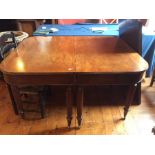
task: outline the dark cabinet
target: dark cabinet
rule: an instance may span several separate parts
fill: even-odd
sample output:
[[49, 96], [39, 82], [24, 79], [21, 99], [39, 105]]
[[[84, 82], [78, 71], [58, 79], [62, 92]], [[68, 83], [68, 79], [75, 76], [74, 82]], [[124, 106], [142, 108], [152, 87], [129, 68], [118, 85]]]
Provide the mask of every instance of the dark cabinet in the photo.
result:
[[16, 19], [17, 29], [17, 30], [26, 32], [30, 35], [28, 36], [32, 36], [33, 32], [38, 28], [38, 26], [45, 23], [45, 20], [43, 19], [38, 19], [40, 20], [34, 19], [18, 19], [17, 21]]

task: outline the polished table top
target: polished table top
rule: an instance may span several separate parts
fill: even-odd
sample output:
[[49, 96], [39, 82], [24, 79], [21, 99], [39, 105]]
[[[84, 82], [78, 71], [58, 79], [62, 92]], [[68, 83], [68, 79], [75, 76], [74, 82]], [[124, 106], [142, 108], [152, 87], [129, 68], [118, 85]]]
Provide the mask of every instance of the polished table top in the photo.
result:
[[1, 63], [1, 71], [5, 74], [36, 74], [59, 73], [75, 73], [73, 72], [82, 73], [135, 73], [142, 72], [147, 70], [148, 66], [147, 62], [136, 52], [127, 45], [124, 41], [119, 38], [115, 37], [101, 37], [90, 36], [92, 37], [84, 36], [60, 36], [48, 37], [39, 36], [35, 37], [31, 37], [26, 39], [22, 42], [19, 45], [15, 50], [11, 52], [9, 56]]

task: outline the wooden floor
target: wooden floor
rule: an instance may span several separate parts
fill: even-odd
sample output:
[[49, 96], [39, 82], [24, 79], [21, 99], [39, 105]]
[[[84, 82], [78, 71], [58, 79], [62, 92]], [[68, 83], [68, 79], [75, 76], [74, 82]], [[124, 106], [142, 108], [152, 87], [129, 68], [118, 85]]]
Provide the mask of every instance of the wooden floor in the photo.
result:
[[[38, 119], [39, 115], [33, 113], [28, 115], [26, 120], [24, 120], [19, 116], [14, 114], [8, 92], [5, 83], [2, 81], [0, 81], [0, 134], [19, 135], [39, 135], [79, 135], [83, 134], [88, 135], [152, 135], [151, 131], [153, 126], [155, 125], [155, 83], [153, 87], [149, 87], [150, 79], [146, 79], [143, 83], [142, 90], [142, 101], [141, 105], [132, 105], [125, 121], [121, 120], [123, 116], [123, 105], [109, 104], [107, 100], [107, 104], [102, 104], [101, 98], [96, 99], [89, 101], [94, 103], [92, 104], [85, 104], [83, 112], [83, 121], [81, 129], [77, 129], [76, 110], [74, 106], [74, 108], [72, 124], [71, 129], [67, 128], [65, 103], [64, 96], [60, 94], [60, 93], [56, 95], [58, 100], [54, 100], [47, 104], [46, 111], [47, 114], [45, 119]], [[64, 102], [59, 104], [56, 102]], [[63, 99], [59, 101], [60, 97]], [[115, 100], [117, 98], [117, 94], [116, 96]]]

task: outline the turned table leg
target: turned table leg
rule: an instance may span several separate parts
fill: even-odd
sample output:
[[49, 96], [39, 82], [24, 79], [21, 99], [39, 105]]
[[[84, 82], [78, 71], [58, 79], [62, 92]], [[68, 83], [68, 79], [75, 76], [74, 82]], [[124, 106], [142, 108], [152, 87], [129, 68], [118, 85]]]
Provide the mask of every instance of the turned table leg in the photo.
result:
[[68, 87], [66, 91], [66, 98], [67, 112], [67, 116], [68, 128], [70, 128], [72, 119], [72, 91], [71, 87]]
[[79, 87], [77, 91], [77, 104], [76, 102], [77, 106], [77, 115], [78, 127], [80, 128], [82, 120], [82, 115], [83, 101], [83, 88]]
[[130, 85], [129, 88], [128, 92], [127, 97], [126, 103], [124, 109], [124, 121], [126, 117], [130, 106], [132, 101], [133, 101], [133, 99], [137, 85], [138, 84], [132, 84], [134, 85]]
[[13, 93], [9, 84], [7, 84], [7, 86], [11, 100], [11, 101], [14, 111], [14, 112], [17, 116], [19, 112], [18, 111], [17, 105], [13, 95]]

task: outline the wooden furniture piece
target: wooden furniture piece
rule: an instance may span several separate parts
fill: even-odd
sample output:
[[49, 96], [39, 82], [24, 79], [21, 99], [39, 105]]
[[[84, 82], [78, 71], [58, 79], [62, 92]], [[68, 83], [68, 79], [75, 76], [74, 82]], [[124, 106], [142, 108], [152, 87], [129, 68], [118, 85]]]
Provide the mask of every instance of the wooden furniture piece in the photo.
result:
[[[45, 107], [48, 91], [49, 91], [47, 86], [39, 86], [35, 87], [29, 86], [19, 86], [11, 87], [7, 82], [7, 86], [9, 93], [13, 108], [16, 115], [20, 114], [23, 117], [21, 118], [25, 118], [25, 113], [28, 112], [39, 112], [41, 116], [41, 118], [44, 118], [45, 116]], [[24, 108], [24, 104], [27, 103], [31, 102], [32, 105], [32, 102], [27, 98], [32, 95], [35, 96], [37, 95], [39, 99], [39, 110], [35, 109], [28, 109]], [[23, 101], [22, 97], [25, 96], [26, 96], [26, 100], [24, 99]]]
[[89, 38], [82, 37], [84, 38], [77, 38], [78, 42], [76, 48], [78, 52], [77, 51], [76, 61], [77, 83], [78, 86], [80, 86], [78, 92], [78, 103], [77, 110], [78, 123], [80, 126], [82, 117], [81, 118], [82, 110], [84, 93], [83, 86], [98, 85], [125, 85], [129, 86], [129, 88], [124, 110], [124, 120], [126, 116], [130, 105], [134, 96], [134, 93], [138, 84], [141, 82], [142, 76], [145, 70], [147, 70], [148, 65], [144, 59], [124, 42], [124, 41], [118, 38], [107, 37], [93, 38], [94, 37], [87, 39]]
[[[24, 117], [25, 119], [25, 113], [28, 112], [39, 112], [41, 116], [41, 118], [44, 118], [45, 116], [45, 108], [47, 93], [47, 87], [43, 86], [45, 87], [41, 86], [43, 87], [33, 87], [29, 86], [31, 87], [19, 87], [19, 92], [20, 96], [19, 98], [20, 102], [19, 100], [20, 104], [20, 113], [23, 119]], [[31, 96], [29, 95], [38, 96], [39, 100], [39, 108], [38, 110], [33, 108], [34, 109], [28, 109], [24, 107], [25, 102], [26, 103], [31, 103], [32, 105], [32, 103], [29, 99], [28, 101], [28, 96]], [[22, 97], [25, 97], [26, 95], [26, 99], [23, 100]]]
[[32, 33], [37, 29], [39, 25], [41, 25], [46, 21], [42, 19], [38, 20], [40, 19], [19, 19], [17, 20], [16, 21], [17, 25], [17, 29], [20, 31], [23, 31], [28, 33], [30, 37], [31, 35], [32, 37]]
[[153, 85], [154, 80], [155, 82], [155, 70], [154, 68], [153, 74], [151, 79], [150, 86], [151, 88]]
[[[29, 85], [33, 86], [58, 85], [66, 85], [66, 101], [68, 109], [68, 117], [67, 115], [68, 122], [68, 126], [70, 126], [72, 115], [71, 105], [72, 103], [72, 97], [71, 87], [74, 82], [74, 76], [75, 68], [73, 63], [74, 57], [74, 47], [73, 43], [74, 41], [74, 37], [60, 37], [56, 38], [48, 37], [31, 37], [26, 39], [17, 47], [15, 51], [10, 54], [1, 64], [1, 68], [3, 72], [5, 81], [8, 83], [8, 87], [10, 91], [13, 101], [13, 105], [16, 115], [17, 113], [17, 108], [21, 105], [19, 97], [20, 97], [19, 91], [19, 87]], [[62, 43], [65, 43], [63, 47]]]
[[66, 93], [67, 115], [68, 125], [70, 128], [72, 117], [72, 112], [73, 92], [72, 90], [74, 85], [76, 87], [77, 103], [77, 113], [78, 125], [81, 126], [84, 91], [83, 86], [102, 85], [129, 85], [129, 91], [126, 97], [126, 101], [124, 109], [124, 119], [125, 119], [130, 105], [132, 101], [137, 84], [142, 80], [143, 73], [147, 70], [148, 66], [147, 62], [136, 52], [131, 48], [123, 41], [117, 37], [106, 37], [70, 36], [65, 37], [59, 36], [55, 36], [53, 37], [31, 37], [26, 39], [19, 45], [17, 49], [13, 52], [3, 61], [1, 65], [1, 69], [4, 75], [5, 80], [11, 88], [14, 97], [14, 101], [15, 105], [19, 105], [18, 95], [19, 93], [18, 86], [31, 85], [66, 85]]
[[[47, 87], [30, 87], [22, 86], [24, 87], [19, 87], [19, 91], [20, 95], [18, 98], [20, 103], [20, 113], [23, 118], [24, 118], [25, 114], [25, 112], [40, 112], [42, 118], [44, 118], [45, 113], [44, 111], [45, 101], [47, 89]], [[17, 48], [17, 42], [18, 44], [20, 40], [18, 37], [18, 42], [17, 41], [14, 33], [12, 32], [5, 32], [7, 33], [3, 33], [1, 37], [0, 35], [0, 54], [3, 61], [10, 53], [12, 49]], [[26, 96], [28, 97], [30, 95], [37, 95], [39, 98], [39, 102], [40, 106], [39, 111], [33, 110], [27, 110], [23, 108], [25, 102], [27, 102], [26, 100], [24, 101], [22, 100], [22, 96]], [[18, 111], [17, 107], [13, 101], [13, 102], [15, 113], [18, 113]], [[9, 87], [10, 96], [12, 100], [13, 100], [13, 96], [10, 88]], [[21, 39], [22, 41], [23, 39], [23, 38]]]

